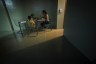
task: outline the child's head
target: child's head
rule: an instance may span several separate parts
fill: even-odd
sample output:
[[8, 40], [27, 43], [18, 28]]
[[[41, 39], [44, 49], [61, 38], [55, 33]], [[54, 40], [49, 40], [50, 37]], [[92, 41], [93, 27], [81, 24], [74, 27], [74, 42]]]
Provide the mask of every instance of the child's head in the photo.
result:
[[31, 18], [31, 16], [28, 16], [29, 21]]

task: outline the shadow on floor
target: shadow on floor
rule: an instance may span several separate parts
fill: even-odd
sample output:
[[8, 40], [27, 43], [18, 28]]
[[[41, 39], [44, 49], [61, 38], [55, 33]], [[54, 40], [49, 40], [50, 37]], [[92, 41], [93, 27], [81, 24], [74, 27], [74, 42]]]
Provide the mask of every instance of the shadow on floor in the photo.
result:
[[59, 64], [90, 64], [90, 61], [77, 49], [69, 42], [67, 40], [64, 36], [60, 37], [59, 37], [52, 40], [50, 40], [41, 44], [36, 45], [26, 48], [22, 50], [17, 51], [9, 54], [8, 55], [3, 57], [4, 58], [1, 58], [3, 63], [1, 64], [56, 64], [54, 63]]
[[11, 45], [13, 42], [17, 42], [17, 41], [16, 37], [12, 34], [8, 34], [10, 35], [7, 35], [3, 37], [0, 38], [0, 57], [5, 55], [5, 53], [6, 55], [9, 50], [7, 49], [10, 47], [11, 49]]

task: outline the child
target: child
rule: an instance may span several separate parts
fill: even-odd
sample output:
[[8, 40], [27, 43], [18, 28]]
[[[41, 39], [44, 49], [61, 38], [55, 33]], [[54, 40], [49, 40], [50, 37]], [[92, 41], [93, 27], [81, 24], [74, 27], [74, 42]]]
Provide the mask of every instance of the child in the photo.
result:
[[28, 16], [28, 20], [27, 21], [29, 26], [33, 28], [35, 28], [35, 23], [32, 17], [30, 16]]

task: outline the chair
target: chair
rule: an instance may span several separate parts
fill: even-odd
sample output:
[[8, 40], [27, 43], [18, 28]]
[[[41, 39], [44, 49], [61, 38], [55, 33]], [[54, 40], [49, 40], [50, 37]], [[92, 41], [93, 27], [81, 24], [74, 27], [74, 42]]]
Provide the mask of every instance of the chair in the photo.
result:
[[27, 28], [24, 28], [26, 23], [26, 21], [20, 21], [22, 22], [18, 22], [18, 23], [20, 30], [22, 36], [24, 36], [24, 30]]
[[51, 20], [51, 18], [48, 24], [45, 24], [45, 29], [51, 29], [52, 31], [53, 25], [53, 24]]
[[25, 24], [27, 33], [29, 35], [33, 33], [37, 34], [35, 36], [39, 35], [38, 34], [38, 29], [35, 25], [35, 27], [30, 26], [28, 22], [26, 22], [26, 26]]

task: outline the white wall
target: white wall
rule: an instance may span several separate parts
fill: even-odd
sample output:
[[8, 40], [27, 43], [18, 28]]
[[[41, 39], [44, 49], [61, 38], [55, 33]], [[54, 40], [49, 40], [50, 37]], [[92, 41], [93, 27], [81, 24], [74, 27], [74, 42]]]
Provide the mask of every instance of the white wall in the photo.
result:
[[[57, 12], [58, 10], [57, 15], [57, 27], [58, 29], [62, 29], [64, 25], [64, 17], [66, 8], [66, 4], [67, 0], [58, 0], [58, 7]], [[60, 13], [59, 14], [59, 9], [62, 9], [62, 12]]]

